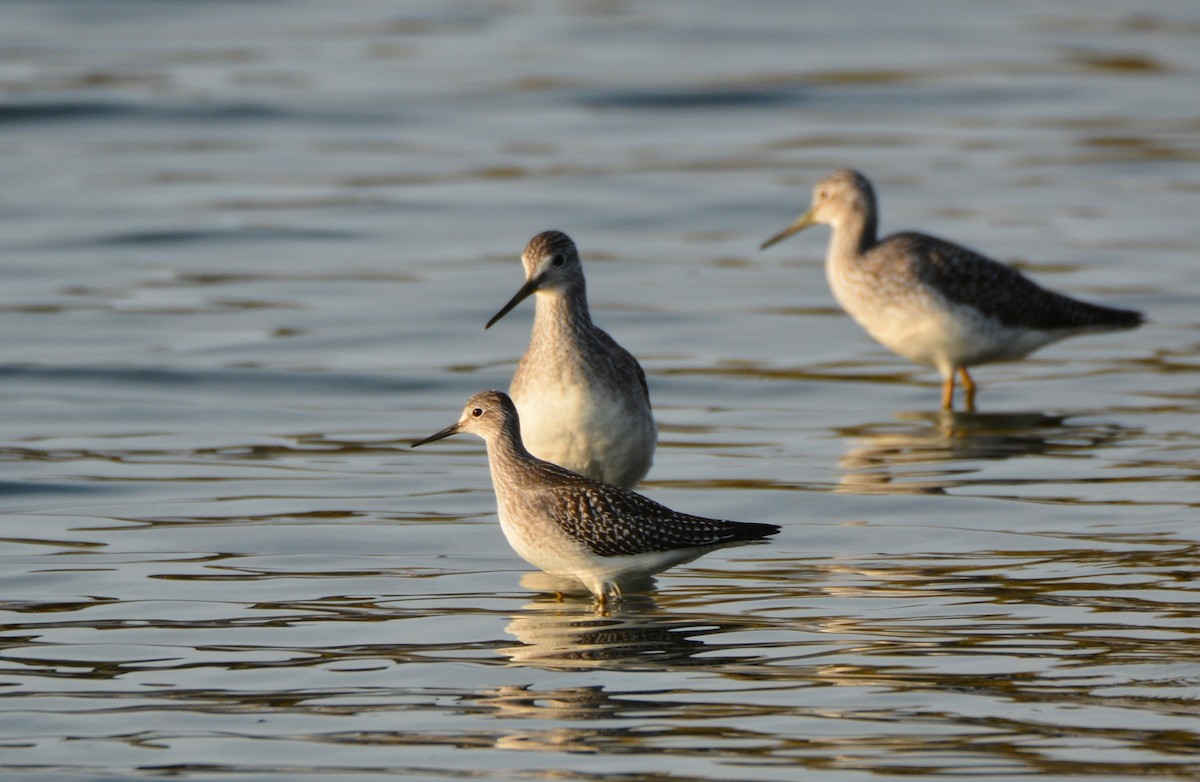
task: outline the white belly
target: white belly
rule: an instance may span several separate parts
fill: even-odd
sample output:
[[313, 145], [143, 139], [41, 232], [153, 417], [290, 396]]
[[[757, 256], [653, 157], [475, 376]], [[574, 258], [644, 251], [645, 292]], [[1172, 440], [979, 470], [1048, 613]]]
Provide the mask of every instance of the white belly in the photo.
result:
[[546, 392], [542, 384], [528, 384], [513, 390], [513, 400], [518, 409], [525, 447], [535, 456], [604, 482], [626, 487], [631, 486], [643, 477], [649, 469], [657, 436], [656, 427], [651, 416], [637, 412], [630, 412], [623, 403], [598, 393], [589, 393], [578, 385], [553, 386], [553, 392]]
[[640, 582], [672, 566], [693, 560], [716, 547], [699, 547], [621, 556], [600, 556], [570, 538], [547, 521], [530, 523], [527, 518], [523, 523], [516, 510], [509, 510], [501, 505], [499, 511], [501, 527], [509, 544], [520, 557], [533, 566], [555, 576], [576, 579], [597, 596], [612, 593], [619, 595], [623, 586]]
[[901, 295], [889, 296], [887, 291], [862, 291], [838, 276], [831, 275], [830, 284], [840, 305], [879, 343], [913, 362], [933, 366], [945, 377], [958, 368], [993, 362], [1019, 359], [1040, 347], [1069, 334], [1009, 328], [971, 308], [922, 291], [907, 290]]

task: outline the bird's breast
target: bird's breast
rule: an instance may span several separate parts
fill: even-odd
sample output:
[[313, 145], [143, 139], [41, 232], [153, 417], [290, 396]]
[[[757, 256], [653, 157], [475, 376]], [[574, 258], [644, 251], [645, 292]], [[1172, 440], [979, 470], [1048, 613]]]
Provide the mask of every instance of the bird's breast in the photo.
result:
[[587, 372], [585, 368], [571, 361], [547, 362], [523, 361], [514, 377], [510, 393], [519, 413], [523, 440], [527, 449], [534, 455], [573, 471], [607, 482], [627, 486], [637, 481], [648, 470], [657, 437], [656, 427], [647, 407], [639, 403], [642, 392], [639, 384], [632, 388], [614, 386], [612, 378]]

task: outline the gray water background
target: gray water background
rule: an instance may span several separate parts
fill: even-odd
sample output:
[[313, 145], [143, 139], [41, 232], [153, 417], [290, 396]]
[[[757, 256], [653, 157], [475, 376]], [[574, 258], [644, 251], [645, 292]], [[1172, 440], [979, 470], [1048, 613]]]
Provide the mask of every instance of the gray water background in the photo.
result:
[[[927, 2], [279, 2], [28, 0], [0, 5], [0, 643], [0, 773], [15, 780], [609, 779], [613, 780], [1200, 779], [1200, 526], [1200, 308], [1200, 7], [1191, 1]], [[646, 367], [662, 438], [644, 493], [682, 511], [783, 525], [772, 544], [722, 551], [663, 575], [655, 591], [601, 617], [584, 598], [556, 603], [502, 541], [481, 443], [465, 436], [413, 451], [407, 444], [454, 421], [470, 392], [505, 385], [528, 338], [529, 303], [485, 333], [483, 325], [520, 285], [519, 251], [533, 234], [552, 227], [572, 234], [583, 253], [594, 317]], [[835, 307], [820, 266], [828, 231], [815, 228], [764, 254], [756, 246], [802, 211], [817, 178], [847, 164], [868, 173], [880, 194], [884, 232], [919, 227], [1018, 264], [1047, 286], [1148, 313], [1139, 331], [1065, 341], [1021, 363], [979, 369], [979, 414], [940, 415], [936, 374], [887, 353]]]

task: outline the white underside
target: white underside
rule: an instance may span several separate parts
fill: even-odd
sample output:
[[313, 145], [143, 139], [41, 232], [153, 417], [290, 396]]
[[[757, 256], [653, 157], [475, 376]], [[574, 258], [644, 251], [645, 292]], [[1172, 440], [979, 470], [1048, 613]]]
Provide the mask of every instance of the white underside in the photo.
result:
[[1008, 328], [965, 307], [957, 306], [935, 313], [906, 310], [887, 317], [855, 318], [881, 344], [914, 362], [934, 366], [944, 377], [952, 374], [955, 369], [994, 362], [1020, 359], [1037, 349], [1069, 334]]
[[594, 392], [587, 393], [577, 385], [567, 385], [534, 383], [513, 391], [513, 399], [520, 416], [522, 438], [527, 449], [535, 456], [604, 482], [628, 488], [637, 483], [650, 469], [658, 432], [651, 415], [631, 415], [623, 404]]
[[1069, 330], [1043, 331], [1005, 327], [995, 319], [986, 317], [973, 308], [951, 302], [932, 293], [909, 289], [892, 301], [878, 295], [863, 297], [841, 277], [830, 274], [830, 286], [839, 303], [875, 340], [896, 353], [916, 363], [933, 366], [945, 377], [950, 376], [956, 369], [994, 362], [1017, 360], [1045, 345], [1077, 332]]
[[539, 519], [525, 507], [526, 519], [533, 515], [535, 523], [521, 522], [521, 505], [508, 510], [501, 501], [498, 508], [501, 528], [510, 546], [520, 557], [533, 566], [552, 575], [577, 580], [596, 596], [619, 596], [623, 585], [640, 582], [675, 565], [690, 561], [720, 546], [701, 546], [624, 556], [600, 556], [589, 550], [585, 545], [571, 538], [549, 520]]
[[509, 543], [517, 554], [530, 564], [552, 575], [578, 580], [596, 597], [620, 596], [623, 585], [640, 582], [673, 566], [693, 560], [712, 550], [714, 547], [699, 547], [624, 556], [598, 556], [561, 534], [556, 541], [553, 534], [533, 537], [522, 534], [511, 525], [505, 524], [502, 515], [501, 526]]

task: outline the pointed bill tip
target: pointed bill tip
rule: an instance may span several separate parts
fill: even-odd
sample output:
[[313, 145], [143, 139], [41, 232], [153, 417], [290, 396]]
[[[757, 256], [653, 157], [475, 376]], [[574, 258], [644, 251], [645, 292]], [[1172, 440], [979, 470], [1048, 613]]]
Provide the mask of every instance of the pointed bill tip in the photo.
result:
[[791, 234], [781, 233], [768, 239], [760, 244], [760, 250], [765, 250], [786, 238]]
[[485, 326], [485, 330], [487, 330], [507, 314], [526, 298], [534, 293], [537, 289], [541, 282], [541, 278], [535, 278], [527, 281], [501, 309], [489, 320]]
[[438, 440], [446, 438], [459, 432], [459, 424], [456, 423], [434, 434], [411, 443], [410, 447], [416, 447]]
[[814, 220], [811, 212], [806, 212], [785, 229], [763, 242], [760, 246], [760, 250], [764, 250], [797, 233], [814, 224]]

